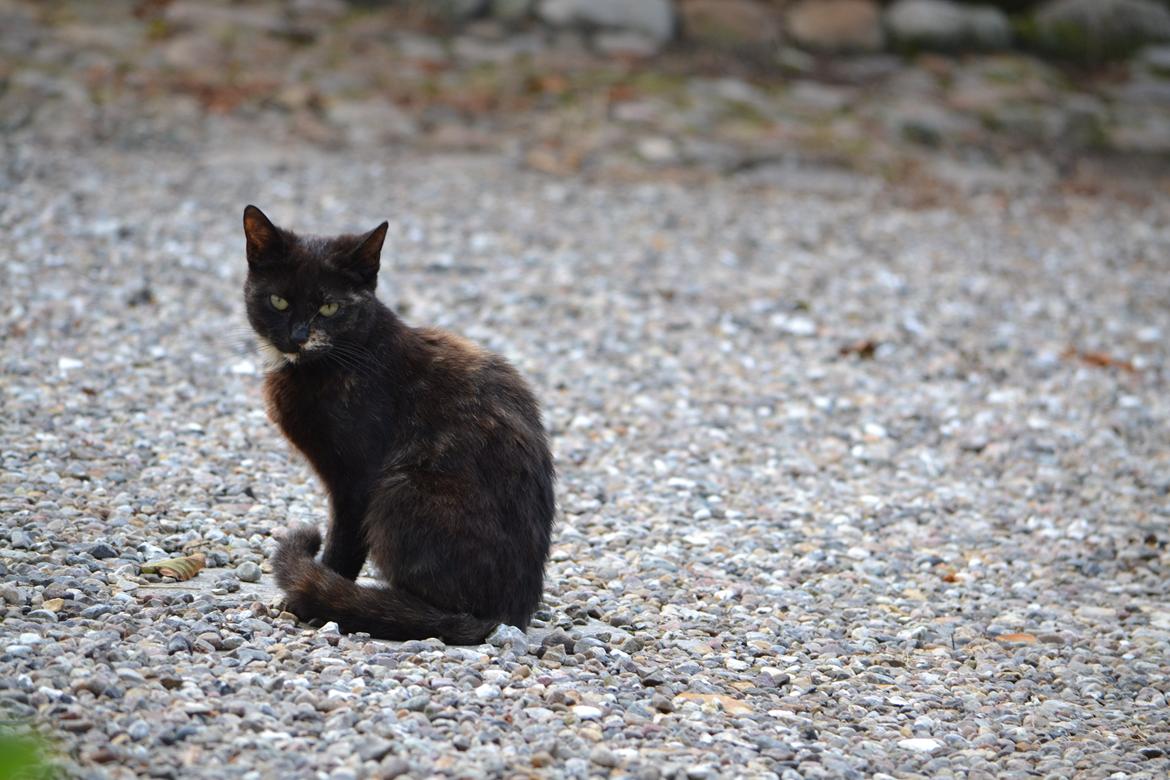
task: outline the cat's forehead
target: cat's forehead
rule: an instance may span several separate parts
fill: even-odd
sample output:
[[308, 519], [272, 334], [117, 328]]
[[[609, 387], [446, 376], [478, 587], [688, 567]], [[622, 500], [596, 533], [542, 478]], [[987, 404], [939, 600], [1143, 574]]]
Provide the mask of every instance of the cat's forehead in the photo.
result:
[[329, 277], [341, 272], [342, 261], [352, 253], [355, 243], [350, 236], [335, 237], [312, 235], [297, 235], [286, 245], [285, 254], [277, 268], [287, 274], [293, 274], [303, 281], [315, 280], [321, 277]]
[[308, 235], [297, 235], [291, 246], [288, 259], [298, 266], [328, 268], [336, 267], [338, 261], [353, 251], [355, 242], [352, 236], [330, 236]]
[[273, 263], [250, 270], [254, 280], [263, 283], [275, 283], [282, 288], [305, 290], [323, 289], [334, 290], [344, 290], [354, 286], [353, 278], [342, 270], [340, 263], [353, 249], [353, 242], [346, 237], [326, 237], [311, 235], [297, 235], [292, 240], [286, 242], [282, 255]]

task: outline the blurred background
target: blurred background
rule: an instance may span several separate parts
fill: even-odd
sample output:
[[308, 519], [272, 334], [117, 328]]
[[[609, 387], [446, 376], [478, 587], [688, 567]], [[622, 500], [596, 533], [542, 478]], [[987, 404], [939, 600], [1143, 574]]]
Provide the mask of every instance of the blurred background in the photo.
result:
[[1060, 185], [1085, 190], [1139, 179], [1163, 188], [1170, 149], [1170, 0], [524, 0], [107, 0], [0, 0], [0, 131], [5, 142], [173, 147], [242, 135], [335, 148], [391, 147], [503, 151], [524, 166], [553, 175], [748, 177], [827, 192], [857, 190], [863, 178], [910, 184], [926, 200], [969, 188]]

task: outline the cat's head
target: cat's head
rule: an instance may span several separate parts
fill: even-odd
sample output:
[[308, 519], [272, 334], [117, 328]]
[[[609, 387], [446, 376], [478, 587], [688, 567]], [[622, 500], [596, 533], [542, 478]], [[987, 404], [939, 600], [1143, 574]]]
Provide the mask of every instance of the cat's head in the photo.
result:
[[377, 306], [374, 295], [382, 246], [388, 226], [385, 222], [366, 234], [331, 237], [301, 236], [275, 226], [258, 208], [249, 204], [243, 214], [248, 270], [245, 291], [247, 314], [270, 368], [315, 361], [339, 350], [368, 326], [371, 308]]

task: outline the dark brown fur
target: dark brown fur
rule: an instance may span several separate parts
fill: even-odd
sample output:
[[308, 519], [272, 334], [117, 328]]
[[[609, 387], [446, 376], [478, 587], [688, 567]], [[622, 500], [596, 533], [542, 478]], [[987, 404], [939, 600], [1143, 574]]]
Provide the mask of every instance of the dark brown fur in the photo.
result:
[[[245, 289], [249, 318], [274, 364], [264, 381], [270, 415], [294, 446], [304, 454], [330, 493], [331, 520], [321, 560], [315, 560], [322, 540], [315, 528], [292, 529], [273, 560], [278, 582], [288, 596], [288, 608], [303, 619], [335, 620], [346, 632], [362, 631], [381, 638], [402, 639], [438, 636], [451, 643], [479, 643], [499, 622], [525, 627], [541, 596], [554, 511], [553, 468], [536, 400], [508, 362], [460, 337], [440, 330], [409, 328], [373, 296], [385, 224], [368, 234], [327, 239], [301, 237], [273, 226], [257, 208], [245, 210], [249, 274]], [[368, 556], [388, 583], [380, 588], [359, 587], [354, 581]], [[328, 302], [342, 302], [335, 315], [325, 317], [318, 309]], [[271, 302], [273, 294], [288, 303], [280, 312]]]

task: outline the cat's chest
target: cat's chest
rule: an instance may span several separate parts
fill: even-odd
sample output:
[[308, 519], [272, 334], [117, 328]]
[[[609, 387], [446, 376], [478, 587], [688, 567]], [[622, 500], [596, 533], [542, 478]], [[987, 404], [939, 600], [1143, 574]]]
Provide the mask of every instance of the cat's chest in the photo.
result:
[[356, 443], [359, 432], [370, 423], [369, 415], [355, 399], [356, 389], [352, 381], [344, 377], [322, 379], [299, 377], [286, 372], [269, 374], [264, 385], [269, 415], [289, 440], [319, 468], [344, 458]]

